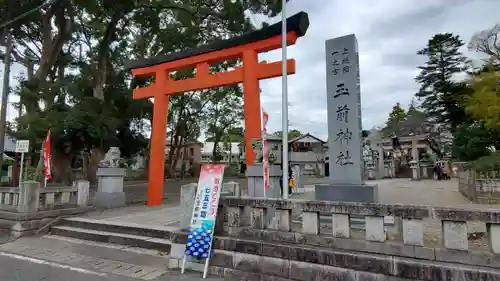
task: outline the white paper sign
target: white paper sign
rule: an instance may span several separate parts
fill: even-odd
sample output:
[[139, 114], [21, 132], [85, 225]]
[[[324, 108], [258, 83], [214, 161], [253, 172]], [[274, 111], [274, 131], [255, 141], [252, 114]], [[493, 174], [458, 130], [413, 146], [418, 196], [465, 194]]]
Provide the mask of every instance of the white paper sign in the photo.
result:
[[18, 140], [16, 141], [16, 145], [15, 152], [18, 153], [25, 153], [29, 152], [29, 140]]

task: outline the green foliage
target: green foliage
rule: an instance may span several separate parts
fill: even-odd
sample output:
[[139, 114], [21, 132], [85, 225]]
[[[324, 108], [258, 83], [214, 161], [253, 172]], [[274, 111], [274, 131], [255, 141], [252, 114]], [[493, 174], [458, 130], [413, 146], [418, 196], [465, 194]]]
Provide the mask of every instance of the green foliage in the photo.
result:
[[452, 156], [456, 159], [463, 161], [472, 161], [484, 156], [489, 155], [490, 151], [489, 148], [494, 147], [499, 148], [500, 140], [500, 132], [497, 130], [486, 129], [483, 124], [477, 122], [470, 124], [463, 124], [458, 126], [454, 133], [454, 138], [452, 146]]
[[[293, 139], [301, 136], [304, 135], [302, 132], [296, 129], [292, 129], [288, 131], [288, 140], [292, 140]], [[271, 134], [278, 137], [282, 137], [283, 133], [282, 131], [277, 131]]]
[[389, 114], [388, 120], [386, 122], [385, 126], [382, 130], [382, 133], [387, 136], [389, 136], [393, 134], [397, 134], [400, 125], [406, 120], [406, 115], [407, 117], [406, 111], [402, 108], [400, 103], [398, 102], [394, 105], [392, 110]]
[[[21, 105], [26, 113], [17, 120], [15, 137], [31, 140], [33, 150], [37, 151], [49, 128], [52, 132], [52, 148], [55, 154], [67, 159], [63, 167], [84, 150], [88, 152], [96, 148], [106, 151], [109, 146], [119, 146], [123, 157], [131, 157], [146, 150], [149, 142], [143, 133], [148, 132], [152, 116], [152, 103], [148, 100], [132, 100], [132, 89], [139, 85], [150, 83], [152, 79], [137, 79], [130, 83], [130, 75], [121, 68], [125, 60], [166, 54], [191, 48], [216, 40], [236, 36], [253, 29], [243, 11], [248, 10], [273, 16], [280, 12], [281, 4], [273, 0], [223, 1], [189, 0], [185, 1], [162, 0], [125, 1], [76, 1], [58, 1], [9, 26], [15, 41], [15, 60], [27, 67], [32, 60], [37, 66], [27, 81], [23, 81], [16, 91], [21, 98]], [[170, 97], [168, 117], [173, 143], [178, 144], [184, 140], [198, 138], [204, 128], [220, 140], [226, 132], [236, 137], [241, 135], [236, 130], [241, 127], [241, 89], [237, 87], [223, 87], [216, 89], [198, 91]], [[39, 5], [39, 1], [20, 1], [2, 0], [0, 4], [0, 22], [6, 22]], [[240, 62], [233, 60], [212, 65], [212, 70], [227, 70]], [[192, 68], [175, 72], [172, 79], [183, 79], [194, 75]], [[53, 165], [58, 165], [60, 157], [56, 157]], [[171, 149], [173, 154], [179, 149]]]
[[495, 151], [486, 156], [484, 156], [476, 160], [469, 163], [468, 162], [468, 166], [472, 169], [477, 172], [484, 173], [491, 171], [499, 171], [500, 169], [500, 151]]
[[459, 49], [465, 44], [460, 40], [459, 36], [451, 33], [441, 33], [433, 36], [428, 42], [427, 46], [416, 53], [427, 58], [427, 62], [423, 65], [418, 67], [420, 71], [419, 75], [415, 78], [420, 87], [416, 97], [423, 100], [421, 107], [431, 120], [438, 123], [443, 123], [450, 124], [453, 129], [463, 122], [465, 116], [462, 103], [463, 99], [468, 93], [468, 89], [465, 83], [456, 82], [452, 79], [454, 75], [464, 71], [467, 63], [467, 58], [463, 56]]
[[203, 115], [204, 119], [204, 123], [207, 129], [206, 133], [208, 138], [214, 142], [214, 146], [213, 155], [214, 161], [218, 161], [222, 157], [221, 153], [217, 149], [220, 143], [227, 148], [230, 144], [231, 140], [230, 134], [237, 128], [240, 128], [243, 121], [243, 94], [240, 87], [236, 85], [237, 86], [221, 87], [208, 93], [208, 102]]
[[489, 72], [484, 72], [472, 78], [471, 86], [474, 91], [471, 97], [467, 99], [467, 104], [466, 111], [475, 119], [484, 123], [487, 128], [500, 129], [500, 71], [493, 71]]

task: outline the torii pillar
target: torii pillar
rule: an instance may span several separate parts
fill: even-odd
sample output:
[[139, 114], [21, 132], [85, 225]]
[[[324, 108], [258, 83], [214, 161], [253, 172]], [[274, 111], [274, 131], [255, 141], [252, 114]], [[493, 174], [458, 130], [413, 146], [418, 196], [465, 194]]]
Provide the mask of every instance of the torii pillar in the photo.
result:
[[[282, 62], [266, 63], [258, 63], [258, 57], [259, 53], [281, 48], [281, 22], [267, 27], [229, 40], [221, 41], [183, 52], [148, 59], [126, 62], [126, 68], [130, 70], [135, 77], [155, 77], [155, 82], [144, 88], [137, 88], [133, 90], [133, 99], [154, 98], [153, 117], [149, 168], [148, 199], [148, 206], [161, 205], [163, 196], [166, 130], [169, 95], [182, 93], [207, 88], [243, 83], [244, 93], [244, 113], [246, 156], [247, 167], [255, 161], [255, 154], [251, 147], [252, 140], [260, 138], [261, 110], [260, 101], [259, 80], [282, 76]], [[309, 24], [307, 13], [301, 12], [287, 19], [287, 26], [286, 41], [288, 45], [294, 45], [297, 39], [305, 34]], [[222, 61], [241, 58], [244, 66], [236, 67], [233, 71], [225, 72], [209, 73], [210, 65]], [[171, 80], [171, 72], [194, 67], [197, 75], [193, 78], [181, 80]], [[295, 63], [294, 59], [288, 59], [287, 64], [288, 74], [295, 74]]]

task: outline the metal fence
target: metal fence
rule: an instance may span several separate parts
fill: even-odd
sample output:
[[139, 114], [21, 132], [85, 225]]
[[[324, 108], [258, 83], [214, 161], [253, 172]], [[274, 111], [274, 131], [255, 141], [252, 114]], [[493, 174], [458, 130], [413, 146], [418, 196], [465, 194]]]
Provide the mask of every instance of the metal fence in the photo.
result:
[[458, 169], [457, 173], [459, 185], [459, 191], [470, 200], [475, 203], [492, 204], [500, 204], [500, 171], [489, 171], [480, 173], [470, 169], [465, 166], [465, 163], [454, 163]]

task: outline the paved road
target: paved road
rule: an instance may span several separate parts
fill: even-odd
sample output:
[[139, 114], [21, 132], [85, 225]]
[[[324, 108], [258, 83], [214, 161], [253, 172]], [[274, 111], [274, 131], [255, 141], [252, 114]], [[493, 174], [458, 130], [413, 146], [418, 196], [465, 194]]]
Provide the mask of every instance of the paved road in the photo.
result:
[[127, 277], [102, 273], [71, 267], [66, 267], [61, 265], [53, 264], [36, 259], [23, 260], [16, 257], [10, 257], [0, 253], [0, 280], [11, 281], [92, 281], [137, 281], [137, 279], [127, 278]]
[[[49, 262], [39, 259], [20, 256], [0, 252], [0, 280], [5, 281], [140, 281], [140, 279], [132, 278], [113, 274], [94, 271], [76, 267], [69, 266], [62, 264]], [[189, 273], [182, 275], [176, 271], [171, 274], [161, 276], [151, 281], [196, 281], [200, 280], [215, 281], [221, 281], [223, 278], [218, 278], [210, 277], [206, 279], [202, 279], [199, 273]]]
[[[37, 281], [41, 280], [52, 281], [99, 281], [103, 280], [112, 281], [181, 281], [194, 281], [201, 280], [201, 273], [191, 272], [181, 275], [179, 271], [168, 270], [166, 266], [168, 262], [167, 257], [160, 255], [155, 251], [117, 245], [79, 240], [70, 238], [48, 235], [43, 237], [26, 237], [0, 245], [0, 281]], [[220, 281], [224, 279], [217, 277], [212, 277], [207, 280]]]

